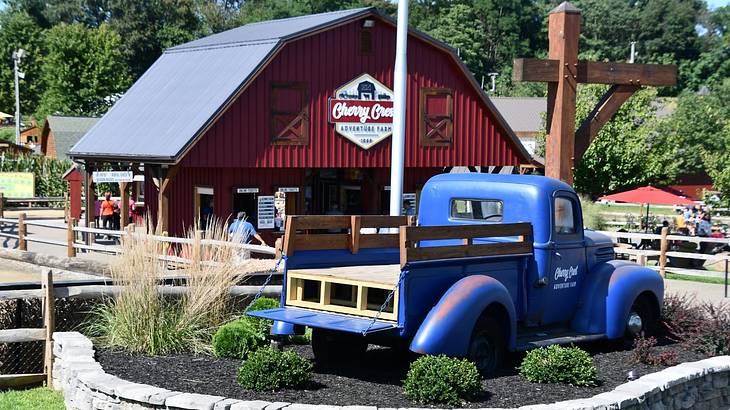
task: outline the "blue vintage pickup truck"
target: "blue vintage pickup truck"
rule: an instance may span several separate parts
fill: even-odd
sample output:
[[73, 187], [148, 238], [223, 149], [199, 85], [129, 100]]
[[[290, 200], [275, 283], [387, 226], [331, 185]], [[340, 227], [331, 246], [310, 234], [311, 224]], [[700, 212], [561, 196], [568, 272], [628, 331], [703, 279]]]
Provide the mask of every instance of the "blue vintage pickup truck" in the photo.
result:
[[288, 216], [282, 253], [286, 257], [281, 308], [247, 313], [275, 321], [271, 332], [276, 335], [298, 334], [312, 327], [312, 346], [317, 361], [339, 360], [363, 353], [368, 343], [407, 348], [421, 354], [440, 354], [470, 358], [485, 375], [495, 370], [506, 350], [525, 350], [540, 346], [600, 339], [629, 339], [642, 332], [649, 331], [658, 319], [663, 298], [663, 281], [656, 271], [625, 261], [615, 260], [611, 239], [583, 227], [580, 201], [570, 185], [548, 177], [467, 173], [437, 175], [427, 182], [421, 192], [417, 225], [408, 217], [368, 216]]

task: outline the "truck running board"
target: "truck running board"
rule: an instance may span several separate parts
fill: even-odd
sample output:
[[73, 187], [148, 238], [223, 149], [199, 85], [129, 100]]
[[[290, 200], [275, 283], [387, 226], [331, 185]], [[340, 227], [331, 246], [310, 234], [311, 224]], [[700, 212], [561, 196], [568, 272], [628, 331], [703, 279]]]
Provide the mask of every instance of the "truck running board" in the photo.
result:
[[272, 309], [248, 312], [246, 314], [250, 316], [286, 322], [298, 325], [362, 334], [365, 331], [367, 334], [382, 331], [396, 329], [398, 323], [379, 320], [374, 321], [370, 318], [360, 318], [338, 314], [321, 312], [305, 309], [289, 307]]
[[520, 335], [517, 340], [516, 350], [521, 351], [530, 350], [536, 348], [557, 344], [561, 345], [599, 340], [605, 338], [605, 334], [581, 334], [571, 333], [573, 334], [559, 333], [554, 335], [550, 335], [545, 333], [532, 333], [528, 335]]

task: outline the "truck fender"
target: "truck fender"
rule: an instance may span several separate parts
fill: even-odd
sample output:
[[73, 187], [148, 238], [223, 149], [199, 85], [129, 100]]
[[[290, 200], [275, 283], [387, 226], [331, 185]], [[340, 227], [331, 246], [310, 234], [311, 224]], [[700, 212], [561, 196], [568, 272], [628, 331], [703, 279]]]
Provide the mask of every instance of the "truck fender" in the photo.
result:
[[491, 277], [483, 275], [471, 275], [459, 280], [448, 289], [437, 304], [432, 308], [420, 326], [410, 346], [410, 350], [418, 353], [434, 355], [443, 354], [451, 356], [466, 356], [474, 326], [482, 312], [490, 305], [495, 304], [502, 306], [509, 316], [510, 329], [509, 348], [513, 350], [516, 340], [516, 315], [512, 300], [508, 291], [502, 283]]
[[640, 295], [646, 293], [653, 297], [657, 307], [662, 306], [664, 290], [663, 281], [659, 273], [651, 269], [626, 261], [613, 260], [596, 265], [591, 271], [581, 293], [580, 307], [573, 319], [572, 324], [573, 329], [585, 333], [603, 333], [610, 339], [624, 336], [626, 320], [633, 303]]

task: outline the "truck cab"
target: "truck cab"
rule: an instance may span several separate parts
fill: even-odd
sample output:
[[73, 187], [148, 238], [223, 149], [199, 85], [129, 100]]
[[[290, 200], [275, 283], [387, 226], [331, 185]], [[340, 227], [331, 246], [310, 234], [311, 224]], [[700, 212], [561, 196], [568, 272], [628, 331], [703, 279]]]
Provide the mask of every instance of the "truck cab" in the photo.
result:
[[[561, 181], [541, 176], [501, 175], [469, 173], [436, 175], [425, 184], [420, 197], [417, 222], [401, 217], [357, 216], [289, 216], [283, 248], [286, 264], [281, 308], [248, 314], [275, 320], [274, 334], [300, 333], [305, 325], [313, 328], [313, 349], [318, 360], [339, 359], [363, 352], [368, 343], [407, 347], [414, 352], [469, 357], [484, 374], [494, 370], [504, 350], [524, 350], [539, 346], [598, 339], [624, 339], [649, 330], [658, 317], [663, 295], [663, 281], [656, 271], [625, 261], [614, 260], [611, 238], [583, 228], [580, 200], [571, 187]], [[376, 228], [382, 234], [362, 234], [363, 228]], [[313, 233], [315, 228], [328, 228], [327, 233]], [[332, 229], [342, 229], [338, 235]]]

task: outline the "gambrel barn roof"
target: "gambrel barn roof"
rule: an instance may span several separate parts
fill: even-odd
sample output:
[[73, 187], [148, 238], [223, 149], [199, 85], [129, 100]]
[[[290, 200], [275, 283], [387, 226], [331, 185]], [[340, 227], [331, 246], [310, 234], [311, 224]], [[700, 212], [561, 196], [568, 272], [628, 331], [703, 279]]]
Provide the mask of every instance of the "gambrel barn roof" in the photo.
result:
[[[375, 8], [360, 8], [249, 24], [167, 49], [98, 123], [72, 148], [69, 155], [74, 159], [125, 160], [152, 163], [177, 163], [185, 153], [205, 132], [288, 42], [368, 16], [394, 23], [389, 17], [381, 15]], [[527, 152], [451, 47], [413, 29], [410, 33], [448, 52], [461, 68], [513, 142], [526, 162], [531, 158]]]

